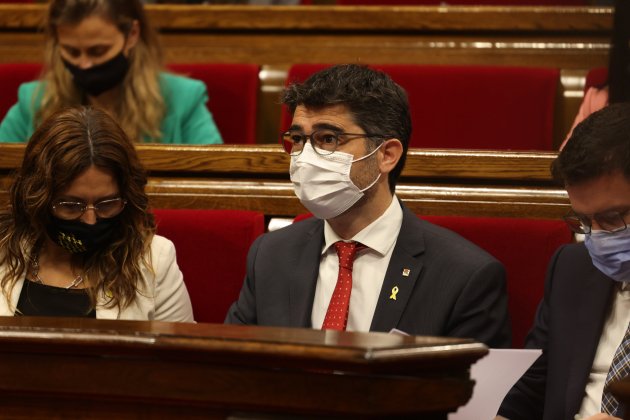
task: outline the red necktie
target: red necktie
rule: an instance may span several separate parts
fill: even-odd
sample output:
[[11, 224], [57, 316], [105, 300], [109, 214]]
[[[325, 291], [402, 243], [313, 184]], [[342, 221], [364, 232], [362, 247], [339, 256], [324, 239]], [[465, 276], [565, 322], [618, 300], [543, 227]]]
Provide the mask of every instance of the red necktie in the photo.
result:
[[339, 258], [339, 269], [337, 282], [327, 310], [322, 329], [345, 330], [347, 325], [350, 299], [352, 288], [352, 268], [354, 259], [357, 251], [366, 247], [356, 242], [347, 242], [339, 241], [334, 244]]

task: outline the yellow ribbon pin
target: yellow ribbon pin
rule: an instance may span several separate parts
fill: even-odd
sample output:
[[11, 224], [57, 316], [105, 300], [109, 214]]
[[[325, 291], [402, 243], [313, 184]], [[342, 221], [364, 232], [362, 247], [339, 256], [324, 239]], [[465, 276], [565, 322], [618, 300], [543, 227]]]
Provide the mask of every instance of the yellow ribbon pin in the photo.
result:
[[396, 296], [399, 291], [399, 290], [398, 286], [396, 286], [392, 288], [392, 294], [390, 295], [390, 299], [395, 300], [396, 300]]

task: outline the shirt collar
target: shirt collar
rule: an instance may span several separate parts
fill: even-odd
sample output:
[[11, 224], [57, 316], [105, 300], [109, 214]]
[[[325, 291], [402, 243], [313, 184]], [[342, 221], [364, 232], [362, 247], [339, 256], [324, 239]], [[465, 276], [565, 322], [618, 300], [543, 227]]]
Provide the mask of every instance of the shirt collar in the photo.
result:
[[[352, 241], [357, 241], [378, 253], [382, 256], [386, 255], [395, 243], [402, 224], [403, 214], [402, 209], [397, 199], [394, 195], [389, 206], [383, 214], [351, 238]], [[322, 250], [322, 254], [326, 253], [329, 248], [336, 242], [345, 240], [335, 233], [328, 221], [325, 221], [324, 230], [324, 246]]]

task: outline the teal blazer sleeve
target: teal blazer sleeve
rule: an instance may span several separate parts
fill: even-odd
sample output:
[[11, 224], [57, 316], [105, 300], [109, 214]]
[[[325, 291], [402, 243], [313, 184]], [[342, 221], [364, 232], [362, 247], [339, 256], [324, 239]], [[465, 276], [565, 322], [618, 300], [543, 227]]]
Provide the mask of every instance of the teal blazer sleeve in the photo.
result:
[[0, 142], [10, 142], [15, 143], [28, 141], [34, 131], [34, 122], [35, 114], [39, 107], [40, 99], [34, 97], [39, 91], [40, 82], [35, 81], [21, 84], [18, 90], [18, 102], [10, 108], [6, 115], [0, 124]]
[[198, 80], [162, 72], [160, 83], [166, 107], [166, 113], [161, 127], [162, 131], [161, 143], [190, 144], [221, 144], [223, 141], [211, 114], [206, 106], [208, 99], [207, 89], [204, 83]]

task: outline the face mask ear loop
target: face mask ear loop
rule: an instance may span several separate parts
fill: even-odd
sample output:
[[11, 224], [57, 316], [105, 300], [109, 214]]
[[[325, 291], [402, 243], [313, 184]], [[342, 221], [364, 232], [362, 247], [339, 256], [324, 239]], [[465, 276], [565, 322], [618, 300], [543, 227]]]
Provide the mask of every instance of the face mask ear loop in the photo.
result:
[[379, 150], [380, 148], [384, 143], [383, 141], [380, 145], [371, 152], [368, 154], [362, 157], [352, 161], [352, 163], [358, 162], [367, 158], [371, 156]]
[[362, 193], [368, 190], [374, 186], [377, 183], [380, 178], [382, 174], [379, 171], [379, 175], [377, 177], [371, 184], [364, 188], [360, 190]]
[[[383, 141], [378, 147], [368, 154], [362, 157], [352, 161], [352, 163], [354, 163], [365, 159], [371, 156], [379, 150], [380, 148], [384, 143]], [[363, 193], [368, 190], [376, 184], [382, 175], [379, 171], [379, 175], [377, 177], [371, 184], [364, 188], [359, 191]]]

